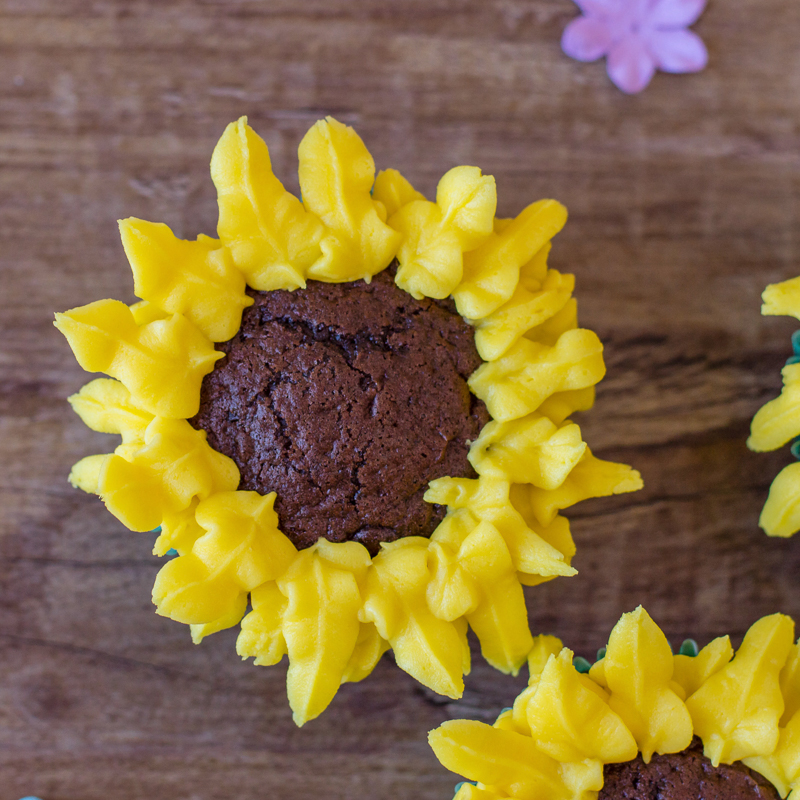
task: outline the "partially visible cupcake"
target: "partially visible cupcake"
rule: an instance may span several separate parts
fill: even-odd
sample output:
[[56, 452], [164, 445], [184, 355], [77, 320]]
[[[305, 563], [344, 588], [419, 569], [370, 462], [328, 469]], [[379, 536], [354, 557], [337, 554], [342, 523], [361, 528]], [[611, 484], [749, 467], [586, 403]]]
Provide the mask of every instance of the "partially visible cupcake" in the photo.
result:
[[[776, 450], [795, 439], [790, 451], [794, 457], [800, 459], [800, 374], [800, 331], [796, 331], [792, 337], [792, 353], [782, 371], [784, 385], [780, 396], [765, 404], [757, 413], [752, 422], [748, 445], [753, 451], [762, 452]], [[792, 463], [781, 471], [774, 480], [760, 517], [759, 524], [769, 536], [789, 537], [800, 531], [800, 463]], [[762, 314], [792, 316], [800, 320], [800, 276], [780, 283], [769, 285], [763, 293]]]
[[566, 222], [566, 210], [554, 200], [534, 202], [513, 219], [497, 219], [495, 180], [471, 166], [453, 167], [440, 180], [435, 202], [429, 202], [394, 169], [376, 175], [372, 158], [356, 132], [330, 118], [314, 124], [299, 145], [301, 200], [287, 192], [272, 171], [267, 146], [242, 119], [228, 126], [213, 154], [211, 168], [219, 203], [218, 239], [178, 240], [165, 225], [129, 219], [119, 223], [140, 304], [104, 300], [57, 315], [57, 322], [84, 369], [112, 376], [91, 381], [70, 402], [90, 428], [123, 436], [114, 454], [84, 458], [71, 472], [72, 484], [101, 496], [110, 511], [132, 530], [160, 529], [154, 552], [179, 554], [159, 571], [152, 594], [159, 614], [191, 625], [194, 641], [242, 622], [236, 652], [266, 666], [289, 656], [288, 695], [298, 725], [318, 716], [343, 683], [364, 679], [389, 647], [400, 667], [440, 694], [459, 698], [469, 666], [468, 626], [475, 631], [486, 659], [499, 670], [516, 673], [532, 646], [522, 587], [575, 573], [569, 522], [559, 512], [585, 498], [637, 490], [642, 480], [632, 468], [594, 458], [569, 415], [590, 407], [605, 369], [599, 337], [578, 326], [573, 277], [547, 267], [550, 241]]
[[468, 779], [457, 788], [456, 800], [496, 800], [508, 798], [567, 800], [599, 798], [635, 800], [721, 800], [729, 798], [783, 798], [800, 796], [800, 642], [794, 644], [794, 622], [780, 613], [760, 619], [750, 629], [735, 656], [728, 637], [719, 637], [700, 650], [689, 640], [674, 655], [664, 635], [642, 607], [621, 617], [594, 666], [574, 656], [556, 637], [538, 636], [529, 658], [530, 684], [491, 726], [472, 720], [450, 720], [429, 734], [430, 744], [444, 766]]

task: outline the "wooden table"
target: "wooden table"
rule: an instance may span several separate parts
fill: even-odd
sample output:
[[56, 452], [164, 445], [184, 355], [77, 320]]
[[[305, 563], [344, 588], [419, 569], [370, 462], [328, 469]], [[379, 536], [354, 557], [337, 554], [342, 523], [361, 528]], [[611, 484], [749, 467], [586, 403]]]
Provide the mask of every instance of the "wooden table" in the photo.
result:
[[709, 45], [711, 66], [698, 76], [657, 76], [645, 94], [627, 98], [609, 84], [602, 65], [572, 62], [559, 52], [560, 33], [577, 9], [568, 0], [25, 0], [0, 2], [0, 754], [0, 800], [36, 793], [46, 800], [206, 800], [331, 797], [449, 799], [455, 778], [439, 766], [426, 744], [425, 733], [448, 717], [494, 718], [525, 682], [492, 672], [477, 656], [463, 700], [453, 704], [423, 689], [385, 658], [370, 679], [344, 688], [324, 716], [301, 730], [293, 726], [284, 695], [285, 666], [262, 670], [237, 659], [230, 630], [193, 647], [185, 627], [155, 616], [149, 594], [157, 566], [150, 535], [126, 532], [93, 498], [70, 488], [65, 479], [74, 460], [110, 448], [107, 437], [87, 431], [64, 402], [86, 379], [51, 323], [53, 312], [107, 296], [133, 301], [131, 282], [114, 220], [131, 215], [166, 222], [185, 238], [215, 231], [216, 205], [207, 165], [214, 143], [228, 122], [244, 114], [268, 142], [277, 174], [296, 190], [296, 147], [307, 127], [327, 112], [356, 127], [381, 167], [396, 166], [428, 195], [451, 165], [476, 164], [498, 179], [500, 215], [512, 215], [536, 197], [554, 196], [569, 206], [572, 218], [553, 249], [552, 266], [577, 274], [581, 320], [605, 341], [608, 370], [595, 409], [580, 420], [587, 440], [600, 456], [630, 462], [642, 471], [647, 488], [635, 495], [583, 504], [572, 511], [580, 575], [529, 591], [532, 628], [558, 634], [579, 653], [591, 657], [621, 613], [643, 603], [676, 643], [690, 634], [702, 642], [728, 631], [737, 639], [758, 616], [780, 610], [800, 618], [800, 540], [768, 540], [756, 525], [768, 485], [790, 455], [753, 455], [744, 447], [751, 415], [778, 390], [793, 321], [758, 316], [763, 286], [800, 273], [797, 227], [800, 183], [800, 6], [793, 0], [713, 0], [696, 29]]

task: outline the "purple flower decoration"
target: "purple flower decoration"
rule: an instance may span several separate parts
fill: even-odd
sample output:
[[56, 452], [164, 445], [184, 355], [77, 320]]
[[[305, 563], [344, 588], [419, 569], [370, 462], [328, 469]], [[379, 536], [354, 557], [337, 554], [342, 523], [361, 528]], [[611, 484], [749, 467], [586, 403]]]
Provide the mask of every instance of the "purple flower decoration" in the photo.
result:
[[584, 14], [567, 25], [562, 38], [562, 49], [569, 56], [581, 61], [592, 61], [607, 55], [607, 72], [613, 83], [624, 92], [631, 94], [640, 92], [647, 86], [657, 69], [672, 73], [698, 72], [707, 65], [708, 53], [700, 37], [686, 28], [694, 23], [704, 11], [707, 0], [574, 0]]

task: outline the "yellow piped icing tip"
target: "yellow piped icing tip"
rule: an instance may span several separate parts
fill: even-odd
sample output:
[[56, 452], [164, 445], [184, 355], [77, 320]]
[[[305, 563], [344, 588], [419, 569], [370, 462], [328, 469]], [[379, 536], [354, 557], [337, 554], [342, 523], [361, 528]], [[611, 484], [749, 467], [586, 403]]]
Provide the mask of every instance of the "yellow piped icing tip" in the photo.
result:
[[[751, 424], [751, 434], [746, 444], [752, 451], [761, 452], [776, 450], [800, 435], [800, 346], [800, 339], [797, 332], [792, 338], [793, 354], [782, 369], [783, 387], [780, 395], [767, 403], [756, 413]], [[759, 520], [760, 527], [770, 536], [787, 538], [794, 535], [800, 528], [800, 464], [794, 463], [784, 468], [774, 479]], [[780, 283], [767, 286], [762, 295], [763, 303], [761, 311], [763, 315], [786, 315], [800, 319], [800, 276]], [[794, 445], [791, 453], [796, 454]]]
[[[499, 670], [516, 674], [533, 647], [522, 587], [573, 574], [575, 547], [562, 510], [585, 498], [638, 490], [642, 480], [632, 468], [595, 459], [569, 415], [592, 407], [595, 385], [605, 373], [600, 340], [592, 331], [578, 328], [573, 277], [547, 268], [552, 238], [566, 222], [566, 209], [554, 200], [534, 202], [512, 220], [496, 219], [496, 181], [474, 166], [458, 166], [443, 175], [432, 203], [393, 168], [376, 175], [372, 156], [354, 130], [329, 117], [311, 127], [299, 146], [300, 201], [273, 174], [268, 147], [242, 118], [227, 127], [213, 153], [210, 172], [219, 197], [218, 239], [179, 240], [166, 225], [134, 219], [120, 221], [122, 243], [131, 266], [138, 304], [101, 300], [55, 317], [83, 369], [111, 376], [94, 379], [69, 400], [76, 412], [91, 429], [123, 437], [113, 454], [86, 457], [72, 468], [71, 483], [98, 496], [130, 530], [160, 529], [154, 553], [178, 552], [157, 574], [152, 596], [159, 614], [190, 625], [193, 641], [241, 623], [236, 652], [264, 666], [288, 657], [287, 693], [298, 726], [322, 713], [343, 682], [364, 680], [389, 648], [399, 666], [436, 693], [460, 698], [470, 663], [467, 628], [477, 634], [484, 657]], [[397, 258], [396, 284], [415, 297], [453, 298], [460, 313], [475, 329], [476, 348], [484, 362], [468, 383], [493, 416], [469, 451], [478, 479], [442, 478], [432, 482], [424, 499], [447, 506], [447, 514], [430, 538], [408, 537], [385, 545], [373, 559], [360, 543], [320, 541], [300, 552], [282, 532], [270, 495], [239, 490], [240, 473], [233, 460], [211, 448], [204, 433], [187, 423], [198, 411], [201, 382], [222, 355], [213, 345], [234, 337], [250, 299], [244, 289], [302, 291], [309, 279], [330, 282], [368, 281]], [[553, 771], [550, 756], [541, 756], [539, 768], [554, 785], [597, 782], [595, 773]], [[547, 672], [546, 680], [586, 693], [585, 681], [576, 684], [562, 665]], [[620, 747], [607, 713], [592, 706], [590, 714]]]
[[739, 761], [768, 778], [783, 798], [800, 796], [800, 642], [793, 643], [794, 623], [788, 616], [777, 614], [760, 619], [748, 631], [735, 657], [727, 636], [715, 640], [693, 656], [673, 653], [665, 636], [642, 607], [622, 617], [612, 630], [604, 656], [585, 674], [573, 665], [573, 654], [553, 636], [537, 636], [529, 655], [529, 685], [493, 725], [467, 720], [450, 720], [429, 733], [429, 742], [442, 765], [473, 783], [463, 784], [455, 796], [460, 800], [504, 800], [508, 798], [593, 798], [603, 786], [603, 765], [634, 760], [639, 752], [646, 763], [655, 754], [677, 753], [688, 747], [694, 735], [701, 738], [705, 754], [715, 766]]

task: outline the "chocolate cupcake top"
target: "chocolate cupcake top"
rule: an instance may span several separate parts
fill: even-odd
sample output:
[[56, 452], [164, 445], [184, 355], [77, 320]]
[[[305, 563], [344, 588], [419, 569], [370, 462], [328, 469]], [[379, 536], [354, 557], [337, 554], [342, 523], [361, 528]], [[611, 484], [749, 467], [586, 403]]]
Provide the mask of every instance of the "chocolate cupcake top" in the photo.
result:
[[227, 355], [203, 381], [199, 413], [190, 422], [207, 433], [210, 446], [234, 460], [241, 474], [239, 489], [277, 494], [275, 506], [283, 533], [301, 550], [323, 537], [332, 542], [357, 541], [376, 556], [381, 544], [406, 536], [430, 536], [444, 516], [445, 508], [422, 500], [430, 481], [445, 476], [476, 478], [466, 456], [489, 418], [484, 404], [468, 391], [467, 380], [482, 362], [475, 349], [473, 331], [458, 314], [452, 301], [416, 300], [394, 284], [394, 268], [378, 274], [370, 283], [330, 284], [310, 281], [304, 291], [248, 292], [255, 304], [245, 310], [237, 336], [217, 347]]

